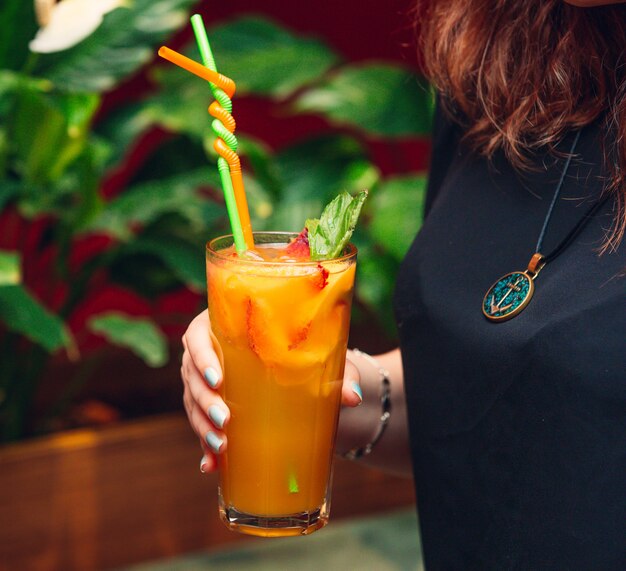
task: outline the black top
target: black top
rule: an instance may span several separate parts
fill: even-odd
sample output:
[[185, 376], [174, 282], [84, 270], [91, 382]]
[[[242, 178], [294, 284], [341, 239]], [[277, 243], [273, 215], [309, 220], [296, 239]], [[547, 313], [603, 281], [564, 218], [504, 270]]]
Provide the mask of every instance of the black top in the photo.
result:
[[[535, 295], [526, 309], [508, 322], [491, 323], [482, 315], [481, 304], [486, 291], [502, 274], [527, 268], [565, 160], [546, 154], [536, 158], [537, 171], [520, 176], [501, 156], [490, 163], [460, 147], [460, 129], [437, 113], [426, 219], [401, 268], [394, 299], [403, 359], [418, 510], [427, 571], [460, 570], [499, 571], [626, 571], [626, 276], [626, 243], [615, 253], [597, 256], [616, 203], [611, 198], [565, 251], [545, 267], [535, 280]], [[546, 254], [562, 240], [602, 191], [600, 127], [592, 125], [583, 131], [544, 241]], [[573, 134], [559, 148], [569, 149]]]

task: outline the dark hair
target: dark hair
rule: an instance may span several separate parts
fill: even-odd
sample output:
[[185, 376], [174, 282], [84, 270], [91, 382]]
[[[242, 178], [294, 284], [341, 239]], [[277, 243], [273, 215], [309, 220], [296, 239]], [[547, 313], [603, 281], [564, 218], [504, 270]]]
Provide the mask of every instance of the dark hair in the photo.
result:
[[528, 168], [531, 153], [544, 145], [553, 148], [568, 130], [580, 128], [602, 117], [611, 136], [605, 145], [605, 163], [610, 176], [606, 179], [605, 192], [613, 192], [618, 196], [614, 224], [601, 251], [617, 248], [626, 228], [626, 108], [626, 4], [585, 9], [572, 6], [560, 0], [490, 0], [417, 0], [416, 19], [425, 71], [442, 96], [442, 103], [447, 112], [465, 127], [464, 141], [474, 150], [489, 158], [500, 149], [516, 168]]

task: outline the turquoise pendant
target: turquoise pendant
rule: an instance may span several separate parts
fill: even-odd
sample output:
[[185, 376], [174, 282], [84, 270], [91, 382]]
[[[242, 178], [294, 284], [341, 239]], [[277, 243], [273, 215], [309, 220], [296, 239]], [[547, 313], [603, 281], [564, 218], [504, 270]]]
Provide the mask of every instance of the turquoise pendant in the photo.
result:
[[482, 311], [486, 318], [495, 322], [505, 321], [518, 315], [528, 304], [532, 298], [534, 291], [534, 280], [544, 264], [543, 256], [538, 253], [533, 255], [526, 271], [512, 272], [501, 277], [491, 286], [484, 297], [482, 305]]

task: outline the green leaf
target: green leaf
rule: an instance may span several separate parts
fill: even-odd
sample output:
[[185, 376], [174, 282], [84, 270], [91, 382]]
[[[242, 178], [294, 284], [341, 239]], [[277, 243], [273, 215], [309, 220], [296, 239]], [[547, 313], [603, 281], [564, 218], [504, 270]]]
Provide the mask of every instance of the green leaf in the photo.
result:
[[93, 116], [99, 107], [100, 101], [100, 96], [93, 93], [76, 93], [71, 95], [57, 96], [58, 103], [64, 113], [67, 125], [67, 130], [70, 137], [76, 138], [85, 134]]
[[101, 179], [105, 164], [110, 153], [110, 148], [104, 141], [92, 136], [81, 155], [75, 163], [71, 173], [67, 173], [64, 181], [72, 195], [73, 200], [70, 207], [60, 214], [61, 220], [67, 220], [73, 231], [82, 228], [97, 216], [102, 210], [104, 202], [100, 194]]
[[346, 125], [359, 129], [368, 134], [385, 137], [407, 137], [424, 136], [429, 135], [434, 106], [432, 94], [424, 80], [417, 77], [407, 69], [393, 65], [380, 63], [372, 63], [355, 66], [346, 66], [325, 82], [304, 92], [295, 102], [295, 109], [301, 112], [318, 113], [324, 114], [335, 125]]
[[17, 168], [27, 181], [42, 183], [48, 180], [48, 175], [57, 157], [56, 153], [59, 147], [63, 145], [66, 135], [66, 121], [61, 109], [46, 95], [30, 90], [22, 90], [19, 94], [15, 111], [10, 124], [10, 133], [16, 153]]
[[353, 197], [346, 192], [342, 193], [326, 206], [319, 219], [307, 220], [305, 225], [308, 230], [308, 238], [312, 260], [332, 259], [340, 255], [347, 244], [356, 226], [361, 209], [368, 194], [368, 190], [363, 190]]
[[103, 22], [93, 34], [72, 48], [55, 54], [41, 54], [36, 73], [51, 80], [58, 89], [76, 92], [100, 92], [109, 90], [144, 64], [154, 58], [155, 48], [173, 32], [186, 24], [188, 8], [195, 4], [195, 0], [133, 0], [105, 15]]
[[248, 206], [254, 229], [259, 230], [266, 228], [268, 223], [272, 220], [272, 216], [274, 212], [274, 196], [262, 185], [258, 179], [244, 172], [243, 177]]
[[4, 206], [16, 196], [19, 192], [21, 185], [18, 181], [10, 180], [0, 180], [0, 212], [4, 207]]
[[6, 111], [4, 104], [7, 100], [7, 96], [21, 89], [27, 89], [44, 93], [50, 92], [54, 87], [50, 81], [44, 79], [32, 77], [13, 71], [5, 69], [0, 69], [0, 112]]
[[27, 182], [38, 185], [44, 185], [59, 179], [68, 167], [80, 154], [84, 147], [90, 122], [99, 104], [100, 98], [94, 94], [46, 94], [31, 88], [22, 88], [18, 93], [15, 112], [10, 122], [9, 138], [15, 148], [18, 171], [23, 175]]
[[[362, 167], [366, 169], [374, 168], [368, 160], [367, 152], [362, 143], [352, 137], [335, 134], [328, 134], [309, 139], [289, 147], [277, 155], [277, 167], [280, 181], [283, 187], [283, 200], [297, 202], [314, 198], [322, 201], [322, 206], [343, 190], [352, 191], [359, 189], [356, 185], [361, 183]], [[377, 174], [371, 181], [377, 180]]]
[[107, 167], [117, 164], [122, 160], [137, 141], [140, 136], [156, 123], [156, 118], [150, 111], [146, 102], [133, 102], [117, 108], [98, 121], [94, 128], [94, 132], [108, 142], [112, 150], [108, 158]]
[[262, 186], [265, 191], [275, 198], [280, 195], [280, 185], [278, 169], [274, 156], [271, 150], [263, 141], [244, 135], [238, 135], [239, 149], [239, 154], [247, 160], [250, 165], [254, 175], [255, 180]]
[[[192, 139], [186, 136], [176, 136], [165, 141], [158, 146], [135, 172], [129, 185], [136, 185], [166, 179], [171, 179], [175, 176], [183, 177], [189, 173], [198, 171], [207, 172], [207, 176], [211, 176], [209, 182], [212, 187], [216, 185], [218, 180], [216, 161], [212, 163], [208, 160], [206, 155], [198, 140]], [[207, 181], [202, 185], [207, 187]]]
[[207, 112], [207, 108], [213, 100], [209, 87], [205, 82], [173, 65], [166, 67], [159, 67], [151, 70], [151, 76], [153, 80], [159, 87], [158, 93], [147, 101], [143, 110], [134, 120], [138, 125], [145, 124], [152, 124], [161, 126], [170, 132], [183, 133], [196, 139], [200, 140], [211, 131], [211, 123], [212, 119]]
[[0, 287], [10, 285], [16, 285], [20, 283], [22, 278], [20, 265], [21, 263], [21, 257], [19, 252], [0, 251]]
[[[20, 162], [24, 163], [29, 150], [33, 135], [37, 133], [37, 125], [33, 122], [39, 119], [37, 112], [33, 113], [28, 110], [19, 118], [23, 120], [23, 127], [28, 131], [24, 133], [16, 133], [18, 111], [24, 112], [22, 105], [18, 105], [21, 96], [24, 92], [37, 94], [42, 97], [52, 88], [51, 84], [46, 80], [35, 79], [9, 70], [0, 70], [0, 179], [5, 178], [8, 173], [21, 172]], [[31, 137], [19, 150], [23, 153], [15, 160], [17, 152], [16, 145], [17, 141], [23, 142], [24, 136]]]
[[6, 69], [0, 69], [0, 101], [5, 97], [16, 89], [20, 82], [20, 74]]
[[388, 254], [379, 251], [362, 232], [356, 232], [352, 240], [358, 248], [357, 276], [355, 290], [355, 295], [360, 302], [369, 308], [381, 325], [383, 325], [388, 334], [392, 336], [397, 335], [391, 300], [395, 286], [395, 281], [399, 266], [398, 262]]
[[162, 367], [168, 362], [168, 349], [165, 335], [161, 331], [152, 321], [146, 318], [139, 318], [116, 312], [108, 312], [90, 318], [87, 325], [92, 332], [102, 335], [112, 344], [129, 349], [144, 361], [149, 367]]
[[31, 219], [41, 215], [52, 215], [61, 223], [73, 231], [84, 226], [100, 212], [103, 202], [99, 192], [104, 166], [111, 149], [104, 141], [94, 136], [86, 140], [80, 153], [58, 179], [45, 184], [25, 180], [20, 186], [17, 202], [21, 216]]
[[[7, 133], [7, 130], [2, 126], [0, 126], [0, 180], [4, 181], [6, 177], [7, 169], [8, 166], [9, 144]], [[0, 209], [2, 208], [2, 204], [3, 200], [2, 195], [4, 194], [0, 186]]]
[[52, 313], [41, 304], [27, 291], [20, 285], [0, 287], [0, 319], [8, 329], [21, 334], [38, 344], [51, 353], [63, 347], [70, 347], [73, 343], [71, 336], [63, 321], [59, 317]]
[[151, 254], [140, 253], [132, 254], [121, 251], [114, 259], [107, 269], [111, 282], [136, 293], [145, 299], [154, 300], [167, 293], [179, 290], [183, 284], [164, 263], [161, 259]]
[[236, 80], [238, 93], [251, 93], [284, 98], [322, 75], [338, 61], [338, 56], [320, 41], [294, 35], [284, 28], [266, 19], [247, 16], [208, 30], [212, 48], [216, 56], [217, 70]]
[[37, 29], [34, 10], [34, 1], [26, 0], [3, 0], [0, 4], [0, 68], [18, 70], [24, 65], [29, 55], [28, 44], [33, 38]]
[[217, 174], [213, 168], [207, 167], [158, 181], [149, 181], [130, 189], [107, 205], [101, 214], [83, 228], [83, 232], [107, 234], [124, 241], [130, 240], [134, 236], [137, 225], [148, 225], [166, 213], [179, 213], [197, 231], [210, 226], [223, 214], [224, 209], [209, 199], [202, 197], [198, 191], [199, 188], [208, 186], [215, 187], [219, 184]]
[[192, 290], [198, 292], [204, 291], [206, 284], [204, 249], [199, 247], [185, 240], [171, 236], [141, 236], [129, 243], [128, 247], [122, 252], [123, 255], [146, 254], [150, 254], [160, 259], [176, 278], [181, 281]]
[[388, 179], [378, 186], [368, 206], [370, 221], [368, 228], [372, 237], [384, 250], [388, 252], [398, 261], [402, 260], [421, 225], [424, 205], [427, 178], [426, 173], [404, 177], [400, 177]]
[[300, 231], [304, 220], [321, 212], [324, 206], [342, 191], [353, 192], [373, 186], [380, 176], [378, 169], [369, 161], [366, 149], [360, 142], [350, 136], [330, 134], [313, 138], [287, 148], [276, 156], [276, 169], [281, 190], [272, 215], [267, 224], [275, 229]]

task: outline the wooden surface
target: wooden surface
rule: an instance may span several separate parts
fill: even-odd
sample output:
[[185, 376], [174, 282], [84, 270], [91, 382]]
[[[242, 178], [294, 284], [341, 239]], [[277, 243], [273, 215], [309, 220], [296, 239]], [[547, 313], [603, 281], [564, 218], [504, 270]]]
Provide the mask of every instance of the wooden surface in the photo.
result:
[[[217, 518], [216, 475], [202, 476], [198, 468], [200, 449], [184, 418], [179, 415], [166, 415], [98, 430], [78, 430], [28, 443], [0, 448], [0, 571], [85, 571], [105, 569], [241, 541], [267, 541], [229, 532]], [[335, 467], [331, 520], [388, 510], [414, 503], [412, 483], [339, 460]]]

